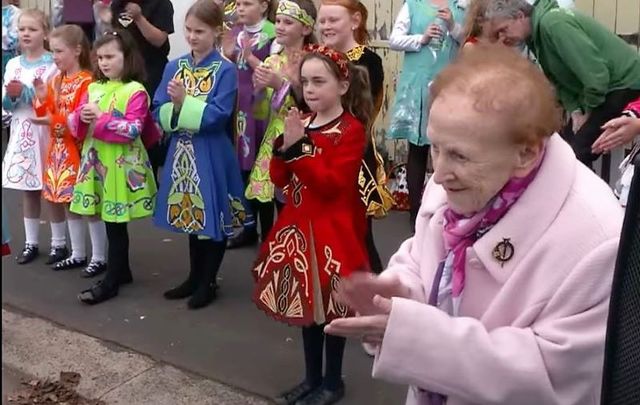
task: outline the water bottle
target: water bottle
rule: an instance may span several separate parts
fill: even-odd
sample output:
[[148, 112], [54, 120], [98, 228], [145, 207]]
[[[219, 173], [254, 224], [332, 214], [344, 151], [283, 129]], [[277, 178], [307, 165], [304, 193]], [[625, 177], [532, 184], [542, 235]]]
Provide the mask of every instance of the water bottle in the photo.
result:
[[435, 22], [434, 22], [437, 26], [441, 28], [441, 35], [431, 38], [428, 45], [433, 52], [441, 50], [445, 39], [448, 32], [448, 27], [446, 21], [440, 17], [436, 17]]

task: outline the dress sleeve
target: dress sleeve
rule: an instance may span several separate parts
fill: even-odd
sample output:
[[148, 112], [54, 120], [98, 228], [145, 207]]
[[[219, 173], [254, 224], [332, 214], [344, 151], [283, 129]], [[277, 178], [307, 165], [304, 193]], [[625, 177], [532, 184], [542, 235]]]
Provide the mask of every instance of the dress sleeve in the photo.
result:
[[13, 111], [21, 105], [25, 105], [32, 106], [32, 102], [35, 94], [33, 87], [23, 83], [22, 91], [19, 97], [15, 98], [12, 98], [7, 95], [5, 87], [11, 79], [10, 75], [14, 73], [15, 71], [13, 64], [18, 63], [17, 57], [11, 60], [10, 60], [5, 69], [4, 75], [3, 86], [2, 108], [7, 111]]
[[89, 125], [81, 121], [80, 116], [80, 112], [83, 106], [88, 103], [88, 94], [86, 91], [85, 94], [79, 97], [79, 101], [76, 107], [73, 112], [68, 115], [67, 120], [67, 125], [69, 128], [71, 135], [79, 141], [83, 141], [86, 137], [89, 129]]
[[290, 170], [308, 187], [328, 199], [332, 199], [335, 195], [350, 187], [356, 187], [357, 179], [366, 144], [365, 128], [359, 123], [355, 123], [344, 129], [338, 144], [333, 148], [321, 150], [315, 146], [312, 139], [306, 136], [283, 152], [283, 159], [288, 165]]
[[237, 76], [236, 69], [230, 66], [224, 70], [216, 79], [218, 83], [217, 88], [204, 100], [191, 96], [187, 96], [180, 110], [176, 115], [172, 101], [165, 103], [159, 108], [159, 116], [162, 128], [169, 132], [174, 132], [180, 130], [184, 130], [207, 135], [227, 136], [226, 126], [231, 118], [235, 107], [237, 87]]
[[[52, 136], [61, 137], [69, 131], [73, 136], [72, 128], [69, 125], [69, 115], [66, 115], [56, 108], [55, 102], [52, 98], [54, 94], [53, 89], [49, 89], [49, 95], [50, 101], [48, 102], [50, 114], [50, 131]], [[88, 87], [91, 82], [91, 78], [86, 78], [79, 86], [74, 97], [74, 103], [71, 110], [74, 111], [80, 103], [82, 99], [86, 96]]]
[[175, 72], [174, 62], [172, 61], [166, 65], [162, 79], [155, 91], [152, 104], [152, 110], [154, 119], [165, 132], [169, 133], [174, 131], [175, 124], [172, 125], [173, 111], [173, 105], [167, 92], [168, 83], [172, 79]]
[[45, 100], [40, 100], [35, 96], [33, 101], [34, 111], [37, 117], [43, 117], [47, 115], [53, 115], [55, 108], [55, 94], [54, 89], [56, 77], [47, 83], [47, 95]]
[[397, 51], [403, 51], [416, 52], [420, 50], [423, 46], [421, 42], [422, 38], [422, 34], [409, 35], [411, 20], [408, 4], [404, 3], [395, 21], [389, 40], [390, 48]]
[[146, 117], [149, 112], [149, 102], [147, 93], [144, 91], [137, 91], [129, 100], [124, 114], [104, 113], [100, 116], [96, 122], [93, 136], [97, 139], [111, 143], [129, 143], [134, 141], [141, 134]]
[[278, 151], [282, 147], [283, 143], [283, 136], [281, 135], [275, 139], [273, 148], [274, 152], [273, 156], [270, 162], [270, 176], [271, 180], [275, 186], [281, 189], [288, 185], [291, 179], [291, 172], [288, 166], [284, 160], [283, 160]]

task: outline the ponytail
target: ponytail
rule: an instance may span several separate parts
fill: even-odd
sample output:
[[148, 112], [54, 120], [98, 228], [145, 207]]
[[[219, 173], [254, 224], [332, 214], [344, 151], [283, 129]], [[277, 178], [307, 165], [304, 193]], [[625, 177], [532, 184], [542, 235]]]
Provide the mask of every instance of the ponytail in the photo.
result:
[[356, 12], [360, 13], [361, 17], [359, 25], [356, 28], [354, 32], [354, 38], [357, 43], [361, 45], [368, 45], [370, 40], [370, 36], [367, 27], [368, 15], [368, 11], [366, 7], [362, 1], [357, 1], [357, 8]]
[[370, 83], [368, 72], [365, 68], [349, 62], [349, 69], [350, 83], [348, 91], [342, 98], [343, 108], [356, 117], [363, 125], [367, 130], [371, 127], [374, 107], [373, 101], [371, 96]]

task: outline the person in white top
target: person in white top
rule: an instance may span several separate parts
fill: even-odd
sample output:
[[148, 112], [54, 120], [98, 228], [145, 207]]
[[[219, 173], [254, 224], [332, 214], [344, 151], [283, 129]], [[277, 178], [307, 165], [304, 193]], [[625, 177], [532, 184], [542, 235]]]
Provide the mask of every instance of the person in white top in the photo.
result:
[[467, 1], [449, 0], [406, 0], [396, 20], [389, 41], [391, 49], [404, 52], [403, 68], [400, 74], [387, 137], [391, 139], [408, 139], [409, 149], [407, 167], [407, 177], [410, 211], [410, 222], [413, 230], [426, 175], [430, 141], [426, 134], [428, 117], [427, 108], [429, 101], [428, 86], [435, 76], [456, 56], [464, 35], [462, 26]]
[[[49, 22], [42, 11], [33, 9], [23, 11], [18, 21], [19, 43], [23, 54], [8, 61], [4, 74], [2, 97], [2, 108], [12, 113], [11, 135], [2, 164], [2, 187], [23, 191], [23, 203], [25, 234], [25, 248], [17, 258], [19, 264], [29, 263], [38, 256], [38, 238], [40, 223], [41, 199], [41, 191], [43, 187], [44, 157], [45, 147], [48, 143], [49, 130], [47, 126], [39, 125], [32, 104], [34, 93], [33, 81], [38, 78], [46, 83], [57, 71], [51, 54], [44, 49], [44, 40], [49, 28]], [[51, 223], [52, 234], [51, 251], [48, 261], [48, 265], [61, 260], [67, 257], [65, 223]]]

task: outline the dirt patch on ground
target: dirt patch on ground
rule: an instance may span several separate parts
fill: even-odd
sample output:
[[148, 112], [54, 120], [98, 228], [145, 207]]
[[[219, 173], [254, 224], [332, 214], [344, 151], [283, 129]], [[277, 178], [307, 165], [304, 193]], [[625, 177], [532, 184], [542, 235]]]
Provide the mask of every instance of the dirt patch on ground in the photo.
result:
[[7, 399], [8, 404], [17, 405], [30, 405], [34, 404], [43, 405], [106, 405], [105, 401], [88, 399], [84, 398], [77, 393], [76, 390], [82, 376], [78, 373], [72, 372], [61, 372], [58, 381], [33, 379], [31, 380], [23, 380], [21, 383], [22, 387], [18, 392], [8, 395]]

